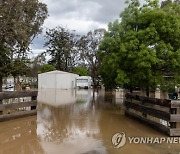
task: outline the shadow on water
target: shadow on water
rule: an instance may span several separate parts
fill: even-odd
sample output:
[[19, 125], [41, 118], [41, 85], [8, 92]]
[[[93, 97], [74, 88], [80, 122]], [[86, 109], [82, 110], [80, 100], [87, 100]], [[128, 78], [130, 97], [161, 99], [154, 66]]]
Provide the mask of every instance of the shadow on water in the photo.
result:
[[114, 134], [118, 132], [125, 132], [127, 137], [130, 136], [165, 137], [164, 135], [157, 131], [134, 120], [124, 116], [123, 107], [124, 91], [122, 90], [114, 92], [97, 91], [87, 90], [72, 90], [44, 89], [38, 92], [38, 109], [37, 116], [14, 120], [0, 123], [0, 153], [37, 153], [60, 154], [58, 153], [67, 154], [104, 154], [108, 153], [112, 154], [121, 153], [125, 153], [129, 154], [133, 153], [179, 153], [179, 148], [178, 144], [173, 145], [161, 144], [131, 144], [127, 143], [124, 147], [117, 149], [114, 148], [111, 142], [111, 139]]

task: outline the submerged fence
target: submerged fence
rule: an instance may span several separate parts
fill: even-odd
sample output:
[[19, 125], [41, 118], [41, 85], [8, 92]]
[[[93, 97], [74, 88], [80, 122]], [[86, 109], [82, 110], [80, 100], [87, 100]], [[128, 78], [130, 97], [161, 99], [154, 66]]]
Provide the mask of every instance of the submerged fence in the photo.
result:
[[[37, 96], [38, 92], [36, 91], [28, 91], [24, 92], [1, 92], [0, 95], [0, 121], [4, 121], [13, 119], [22, 117], [36, 115], [37, 113], [36, 107], [37, 105]], [[15, 98], [22, 98], [24, 99], [23, 100], [23, 102], [16, 102], [12, 101], [9, 103], [4, 103], [5, 100], [13, 99]], [[23, 98], [28, 98], [26, 97], [30, 97], [30, 101], [24, 101], [24, 100], [28, 100]]]
[[162, 132], [163, 132], [170, 136], [180, 136], [180, 128], [178, 128], [178, 124], [180, 121], [180, 114], [177, 112], [180, 107], [180, 100], [159, 99], [155, 98], [151, 98], [137, 95], [133, 95], [133, 94], [128, 93], [125, 95], [126, 99], [124, 104], [125, 106], [125, 115], [126, 115], [139, 120], [161, 131]]

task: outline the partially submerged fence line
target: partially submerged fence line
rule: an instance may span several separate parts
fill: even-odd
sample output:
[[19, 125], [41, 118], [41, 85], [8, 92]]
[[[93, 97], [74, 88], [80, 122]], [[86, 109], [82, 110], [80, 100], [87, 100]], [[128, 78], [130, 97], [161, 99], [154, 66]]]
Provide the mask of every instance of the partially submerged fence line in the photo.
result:
[[126, 115], [144, 122], [145, 123], [165, 133], [170, 136], [180, 136], [180, 128], [177, 128], [177, 123], [180, 122], [180, 114], [177, 114], [177, 109], [180, 108], [180, 100], [173, 100], [165, 99], [151, 98], [128, 93], [125, 95], [126, 99], [124, 104], [125, 106], [125, 115]]
[[[36, 91], [25, 91], [23, 92], [0, 92], [0, 121], [4, 121], [13, 119], [22, 117], [36, 115], [37, 113], [36, 107], [37, 105], [37, 96], [38, 92]], [[25, 97], [31, 97], [31, 101], [22, 102], [14, 103], [13, 102], [9, 104], [4, 104], [2, 103], [4, 99], [20, 98], [24, 98]], [[24, 108], [22, 107], [30, 107], [30, 110], [20, 111], [19, 110], [20, 108]], [[12, 110], [14, 111], [9, 113], [9, 114], [3, 112], [7, 110]]]

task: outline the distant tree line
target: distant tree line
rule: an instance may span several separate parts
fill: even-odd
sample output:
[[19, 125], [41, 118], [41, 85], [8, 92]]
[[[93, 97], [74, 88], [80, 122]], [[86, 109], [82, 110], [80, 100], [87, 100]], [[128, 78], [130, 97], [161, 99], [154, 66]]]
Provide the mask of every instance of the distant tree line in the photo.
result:
[[[53, 66], [56, 68], [55, 69], [68, 72], [72, 72], [81, 75], [89, 75], [92, 77], [93, 81], [95, 87], [99, 85], [100, 76], [99, 75], [99, 68], [100, 66], [98, 54], [100, 41], [103, 39], [103, 34], [104, 36], [105, 30], [103, 29], [97, 29], [93, 31], [91, 31], [84, 35], [78, 35], [74, 32], [76, 31], [71, 31], [62, 27], [58, 27], [56, 28], [50, 29], [46, 31], [46, 36], [45, 34], [46, 40], [45, 47], [47, 47], [47, 50], [43, 53], [49, 55], [50, 58], [47, 63], [49, 67]], [[49, 71], [48, 67], [46, 70]]]
[[109, 24], [107, 32], [103, 29], [98, 29], [91, 31], [84, 35], [79, 35], [74, 31], [69, 30], [63, 27], [57, 27], [46, 31], [45, 37], [46, 41], [44, 45], [47, 50], [32, 59], [28, 59], [28, 54], [30, 53], [29, 46], [33, 39], [42, 31], [41, 27], [48, 15], [47, 6], [37, 0], [4, 0], [0, 2], [0, 92], [2, 89], [2, 78], [6, 76], [11, 75], [18, 78], [19, 75], [23, 75], [35, 77], [40, 73], [55, 70], [71, 72], [81, 75], [89, 75], [93, 78], [94, 87], [97, 87], [102, 82], [106, 89], [111, 89], [121, 87], [131, 90], [138, 88], [145, 89], [148, 95], [150, 90], [160, 86], [165, 89], [180, 84], [180, 1], [178, 0], [174, 1], [168, 0], [164, 1], [160, 4], [158, 0], [147, 0], [143, 5], [137, 0], [129, 0], [128, 5], [120, 15], [120, 18]]

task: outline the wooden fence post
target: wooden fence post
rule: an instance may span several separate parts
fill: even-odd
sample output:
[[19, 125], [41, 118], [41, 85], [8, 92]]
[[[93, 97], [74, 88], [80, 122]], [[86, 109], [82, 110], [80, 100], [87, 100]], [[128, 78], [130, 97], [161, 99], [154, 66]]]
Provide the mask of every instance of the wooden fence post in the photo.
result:
[[[142, 115], [143, 117], [147, 118], [147, 114], [143, 112]], [[143, 106], [145, 104], [143, 100], [142, 103]]]
[[[0, 98], [0, 106], [2, 104], [2, 100]], [[3, 113], [3, 111], [0, 111], [0, 115], [4, 114]]]
[[[32, 102], [33, 100], [37, 100], [37, 96], [32, 96], [31, 98]], [[35, 110], [36, 108], [36, 106], [31, 106], [31, 110]]]
[[[180, 101], [178, 100], [174, 100], [174, 101], [167, 99], [152, 98], [141, 96], [130, 94], [127, 93], [126, 96], [127, 101], [125, 101], [125, 115], [129, 116], [144, 122], [144, 123], [152, 126], [157, 129], [162, 131], [170, 136], [180, 136], [180, 128], [177, 128], [177, 123], [180, 123], [180, 114], [177, 112], [180, 107]], [[150, 116], [159, 119], [158, 122], [156, 119], [148, 117]], [[168, 125], [163, 122], [166, 121], [168, 122]], [[133, 101], [130, 101], [130, 99], [133, 99]], [[126, 109], [131, 109], [129, 110]], [[137, 111], [138, 113], [135, 112]]]
[[[177, 108], [170, 108], [170, 114], [177, 114]], [[170, 122], [170, 128], [176, 128], [176, 124], [178, 123], [174, 122]]]
[[[27, 92], [1, 92], [0, 95], [0, 122], [3, 121], [9, 120], [22, 117], [36, 115], [37, 113], [36, 107], [37, 103], [37, 91], [31, 91]], [[19, 98], [23, 98], [24, 97], [31, 97], [31, 101], [20, 102], [16, 102], [8, 104], [2, 104], [2, 101], [5, 99]], [[8, 114], [3, 114], [3, 110], [5, 109], [8, 110], [14, 110], [15, 112]], [[21, 111], [19, 111], [19, 108], [25, 108], [25, 110]], [[29, 106], [31, 110], [29, 112]], [[27, 106], [28, 108], [28, 109], [26, 108]]]

